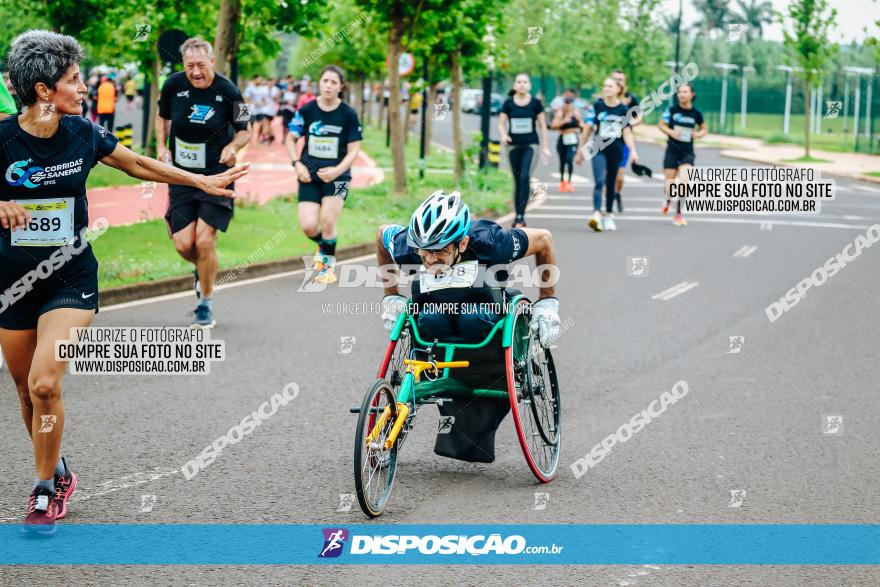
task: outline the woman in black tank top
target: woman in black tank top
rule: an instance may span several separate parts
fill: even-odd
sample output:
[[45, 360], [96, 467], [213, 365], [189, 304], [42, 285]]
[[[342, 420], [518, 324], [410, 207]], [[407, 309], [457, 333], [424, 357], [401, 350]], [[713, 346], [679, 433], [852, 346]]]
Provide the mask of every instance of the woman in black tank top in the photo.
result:
[[[583, 123], [583, 118], [574, 104], [575, 94], [574, 89], [565, 90], [562, 107], [557, 110], [551, 124], [551, 128], [560, 131], [556, 146], [560, 164], [560, 192], [574, 192], [574, 188], [571, 180], [573, 172], [573, 167], [579, 139], [580, 129]], [[566, 170], [569, 175], [566, 181]]]

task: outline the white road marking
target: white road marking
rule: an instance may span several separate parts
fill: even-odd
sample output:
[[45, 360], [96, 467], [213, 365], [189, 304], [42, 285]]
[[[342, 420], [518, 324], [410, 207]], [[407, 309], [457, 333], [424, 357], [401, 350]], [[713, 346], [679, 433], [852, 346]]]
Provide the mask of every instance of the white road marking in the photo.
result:
[[763, 230], [770, 231], [773, 229], [773, 224], [772, 222], [762, 221], [760, 224], [760, 230], [765, 231]]
[[[837, 223], [827, 223], [807, 221], [794, 221], [774, 220], [770, 222], [745, 218], [732, 218], [695, 215], [688, 217], [688, 223], [715, 223], [765, 225], [801, 226], [806, 227], [835, 228], [862, 230], [868, 229], [868, 225], [861, 225]], [[529, 220], [537, 218], [544, 219], [584, 220], [589, 219], [589, 214], [544, 214], [538, 212], [527, 215]], [[622, 222], [633, 221], [671, 222], [668, 216], [632, 216], [624, 214], [615, 217], [616, 221]], [[762, 228], [762, 230], [770, 230], [771, 228]]]
[[665, 301], [669, 300], [690, 290], [699, 285], [699, 282], [690, 282], [684, 281], [661, 292], [652, 296], [652, 299], [658, 299]]
[[733, 254], [734, 257], [744, 258], [748, 257], [756, 251], [758, 247], [757, 245], [744, 245]]
[[[634, 186], [639, 185], [654, 184], [650, 186], [655, 187], [664, 181], [661, 179], [652, 177], [650, 178], [627, 174], [625, 177], [625, 186], [630, 185]], [[572, 181], [575, 185], [582, 184], [595, 184], [594, 180], [575, 173], [571, 177]], [[560, 173], [552, 172], [550, 176], [558, 181], [561, 177]]]
[[880, 194], [880, 189], [872, 187], [861, 185], [854, 185], [849, 186], [857, 191], [865, 192], [875, 194]]
[[[126, 489], [180, 473], [181, 469], [167, 469], [162, 472], [158, 472], [160, 468], [156, 467], [154, 472], [147, 472], [124, 476], [118, 479], [110, 480], [99, 483], [98, 487], [104, 490], [93, 493], [89, 493], [83, 494], [83, 490], [87, 491], [92, 488], [85, 487], [78, 489], [70, 499], [70, 503], [85, 501], [111, 493], [117, 492]], [[17, 514], [9, 517], [0, 518], [0, 522], [23, 521], [22, 511]], [[150, 476], [146, 479], [134, 480], [133, 478], [141, 475]], [[123, 480], [128, 480], [132, 480], [120, 484]], [[8, 511], [4, 514], [12, 514], [12, 511]]]
[[[592, 196], [549, 195], [546, 200], [584, 202], [580, 204], [553, 204], [540, 206], [540, 210], [564, 210], [583, 211], [592, 205]], [[638, 207], [626, 206], [626, 212], [660, 212], [660, 205], [662, 201], [662, 195], [655, 197], [633, 197], [625, 198], [625, 202], [648, 202], [658, 204], [651, 207]], [[836, 220], [872, 220], [872, 217], [865, 216], [828, 214], [823, 212], [819, 215], [807, 214], [797, 215], [801, 217], [817, 217]], [[740, 216], [749, 217], [745, 212], [741, 214], [730, 214], [714, 216], [710, 214], [708, 217], [735, 217]], [[779, 213], [765, 216], [780, 217], [792, 216], [790, 214]], [[688, 215], [692, 218], [697, 216]]]
[[[136, 306], [158, 302], [188, 297], [193, 295], [191, 288], [189, 290], [145, 299], [122, 303], [106, 307], [100, 307], [101, 312], [123, 309]], [[242, 280], [236, 280], [235, 282], [222, 285], [215, 289], [221, 290], [274, 280], [301, 274], [305, 271], [305, 268], [297, 270], [285, 272], [261, 277]], [[373, 258], [375, 258], [375, 254], [369, 254], [338, 262], [337, 265], [340, 265], [362, 261]]]

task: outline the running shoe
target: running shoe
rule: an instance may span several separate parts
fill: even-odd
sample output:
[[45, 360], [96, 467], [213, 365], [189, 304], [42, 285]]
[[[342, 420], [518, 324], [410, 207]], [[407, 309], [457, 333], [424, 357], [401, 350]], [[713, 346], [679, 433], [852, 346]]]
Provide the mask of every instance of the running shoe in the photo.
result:
[[193, 269], [194, 281], [194, 289], [197, 299], [200, 299], [201, 295], [201, 291], [199, 278], [197, 269]]
[[575, 190], [573, 184], [573, 182], [569, 180], [567, 183], [567, 190], [568, 192], [573, 193]]
[[330, 284], [336, 282], [337, 278], [335, 275], [335, 269], [331, 266], [327, 265], [319, 272], [315, 279], [316, 283], [326, 284]]
[[190, 327], [197, 328], [213, 328], [216, 324], [212, 310], [207, 305], [199, 304], [193, 313], [194, 317]]
[[563, 180], [563, 181], [560, 182], [560, 186], [559, 191], [562, 192], [566, 192], [568, 191], [567, 186], [567, 182]]
[[686, 220], [684, 219], [680, 213], [676, 213], [673, 219], [673, 223], [676, 225], [681, 226], [686, 226], [687, 224]]
[[616, 225], [613, 218], [609, 215], [604, 218], [604, 230], [611, 231], [616, 231]]
[[591, 229], [597, 232], [601, 232], [603, 229], [603, 224], [601, 214], [597, 211], [589, 217], [588, 224]]
[[335, 275], [335, 258], [330, 256], [324, 256], [322, 262], [322, 267], [315, 279], [315, 283], [328, 284], [333, 283], [337, 281], [337, 277]]
[[325, 258], [321, 251], [319, 246], [316, 252], [315, 252], [312, 270], [317, 272], [322, 270], [325, 262]]
[[622, 198], [620, 193], [616, 193], [615, 196], [615, 200], [617, 205], [618, 213], [623, 213]]
[[53, 500], [55, 504], [56, 518], [58, 520], [63, 519], [66, 515], [68, 509], [67, 502], [76, 489], [78, 479], [75, 473], [68, 468], [65, 460], [62, 456], [66, 471], [66, 475], [59, 477], [55, 476], [55, 493]]
[[665, 200], [662, 209], [662, 214], [666, 215], [668, 213], [670, 206], [670, 202], [669, 200]]
[[26, 515], [24, 530], [29, 532], [33, 532], [39, 534], [53, 534], [56, 529], [55, 523], [56, 519], [56, 509], [52, 492], [44, 488], [38, 488], [33, 490], [30, 496], [27, 517]]

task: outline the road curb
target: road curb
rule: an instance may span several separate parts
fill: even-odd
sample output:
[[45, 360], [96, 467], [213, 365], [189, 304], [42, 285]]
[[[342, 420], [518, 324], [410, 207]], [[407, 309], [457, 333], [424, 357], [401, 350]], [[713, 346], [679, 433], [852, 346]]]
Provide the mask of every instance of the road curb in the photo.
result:
[[[100, 306], [104, 307], [170, 294], [193, 290], [193, 276], [189, 275], [109, 288], [100, 292]], [[218, 271], [217, 283], [231, 283], [241, 276], [247, 279], [303, 269], [305, 254], [272, 261], [261, 262]], [[336, 260], [345, 260], [374, 252], [374, 242], [342, 247], [336, 251]]]
[[[713, 145], [705, 148], [717, 148], [720, 155], [730, 158], [758, 163], [770, 166], [800, 167], [811, 166], [808, 164], [800, 164], [792, 162], [779, 162], [768, 160], [757, 155], [751, 156], [743, 154], [743, 147], [734, 145], [728, 143], [727, 146]], [[857, 173], [835, 172], [829, 172], [828, 175], [847, 178], [873, 184], [880, 184], [880, 177], [869, 176]], [[647, 135], [639, 135], [638, 139], [643, 142], [646, 142], [662, 146], [666, 144], [666, 140]], [[814, 168], [824, 172], [820, 167], [816, 166]]]
[[[99, 307], [104, 307], [181, 292], [193, 291], [193, 275], [187, 275], [140, 283], [119, 286], [100, 291]], [[298, 270], [305, 268], [304, 254], [277, 260], [255, 263], [251, 265], [240, 265], [234, 268], [218, 270], [217, 284], [229, 284], [241, 277], [249, 279]], [[338, 248], [335, 255], [337, 262], [373, 253], [375, 252], [375, 242], [374, 241]], [[503, 222], [513, 218], [513, 212], [500, 215], [490, 213], [478, 215], [482, 218]], [[530, 204], [530, 208], [539, 207], [546, 199], [539, 198]]]
[[[765, 165], [792, 167], [811, 167], [819, 170], [824, 176], [825, 172], [819, 165], [800, 164], [793, 162], [784, 162], [768, 161], [757, 156], [749, 156], [744, 154], [740, 151], [732, 150], [720, 150], [721, 155], [729, 158], [761, 163]], [[832, 171], [827, 173], [829, 175], [846, 178], [874, 184], [880, 184], [880, 177], [877, 178], [856, 173], [834, 172]]]

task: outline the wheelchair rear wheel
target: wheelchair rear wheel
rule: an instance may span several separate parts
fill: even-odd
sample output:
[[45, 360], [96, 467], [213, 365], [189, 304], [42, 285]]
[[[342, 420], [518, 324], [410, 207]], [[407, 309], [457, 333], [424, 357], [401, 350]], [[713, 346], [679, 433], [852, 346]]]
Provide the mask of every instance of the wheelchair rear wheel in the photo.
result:
[[557, 471], [561, 439], [561, 412], [559, 388], [554, 363], [550, 351], [540, 346], [537, 332], [533, 333], [529, 331], [530, 303], [526, 300], [521, 300], [515, 309], [513, 336], [513, 344], [507, 348], [505, 354], [508, 388], [512, 412], [519, 441], [526, 460], [535, 477], [543, 483], [551, 482]]

